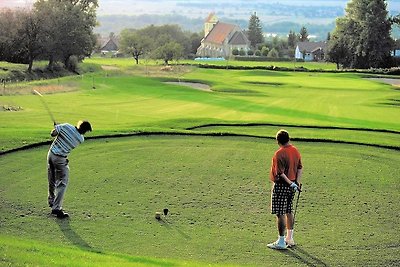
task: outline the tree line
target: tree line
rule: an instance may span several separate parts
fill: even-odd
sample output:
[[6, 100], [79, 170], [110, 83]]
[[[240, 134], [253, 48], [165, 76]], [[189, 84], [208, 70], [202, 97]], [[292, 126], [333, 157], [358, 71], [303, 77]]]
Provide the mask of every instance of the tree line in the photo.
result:
[[16, 63], [28, 64], [28, 71], [31, 71], [34, 60], [48, 60], [48, 67], [50, 70], [54, 68], [56, 62], [62, 62], [67, 69], [74, 71], [77, 65], [78, 60], [91, 54], [96, 43], [96, 38], [93, 33], [93, 29], [96, 25], [96, 10], [98, 6], [98, 0], [37, 0], [34, 4], [32, 10], [20, 9], [16, 10], [4, 9], [0, 11], [0, 61], [6, 61]]
[[185, 32], [177, 25], [165, 25], [159, 26], [151, 25], [141, 29], [125, 29], [120, 32], [120, 51], [131, 56], [135, 59], [137, 65], [139, 62], [139, 58], [146, 56], [150, 58], [158, 59], [162, 59], [165, 64], [174, 59], [176, 60], [182, 58], [194, 58], [202, 38], [202, 33], [197, 33]]

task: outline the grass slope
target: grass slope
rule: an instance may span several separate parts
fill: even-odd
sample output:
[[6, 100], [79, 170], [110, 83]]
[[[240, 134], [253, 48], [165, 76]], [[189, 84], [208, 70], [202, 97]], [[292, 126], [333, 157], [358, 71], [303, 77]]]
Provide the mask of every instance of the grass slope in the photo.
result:
[[175, 74], [168, 73], [168, 79], [198, 81], [211, 85], [213, 92], [206, 92], [179, 85], [169, 85], [156, 78], [106, 73], [50, 81], [25, 85], [28, 94], [8, 95], [0, 97], [0, 106], [9, 105], [22, 108], [19, 112], [0, 111], [0, 131], [1, 151], [40, 141], [49, 140], [48, 133], [51, 123], [49, 117], [37, 96], [29, 94], [33, 87], [39, 90], [54, 85], [68, 87], [70, 92], [45, 95], [45, 99], [59, 122], [74, 122], [82, 118], [88, 118], [94, 125], [94, 135], [99, 135], [138, 131], [183, 131], [188, 127], [214, 122], [256, 122], [324, 126], [355, 127], [379, 129], [400, 130], [400, 123], [392, 118], [398, 117], [398, 107], [386, 104], [391, 99], [400, 99], [400, 92], [389, 85], [363, 79], [361, 76], [352, 74], [314, 74], [265, 71], [237, 71], [193, 69]]
[[[50, 217], [46, 202], [46, 181], [45, 158], [47, 146], [0, 156], [1, 172], [0, 186], [1, 220], [0, 235], [31, 239], [51, 245], [74, 246], [83, 250], [121, 254], [142, 257], [181, 261], [264, 266], [365, 266], [398, 265], [399, 242], [394, 238], [399, 224], [395, 215], [400, 212], [397, 178], [392, 174], [399, 172], [400, 160], [396, 151], [350, 145], [295, 143], [303, 154], [305, 192], [301, 195], [297, 218], [296, 234], [297, 248], [286, 252], [279, 252], [267, 249], [266, 244], [276, 238], [274, 216], [269, 214], [270, 185], [267, 179], [270, 159], [276, 147], [275, 142], [255, 138], [217, 137], [150, 136], [88, 141], [71, 154], [71, 179], [64, 206], [72, 216], [69, 221], [60, 221]], [[154, 213], [166, 207], [170, 209], [170, 215], [160, 223], [154, 219]]]

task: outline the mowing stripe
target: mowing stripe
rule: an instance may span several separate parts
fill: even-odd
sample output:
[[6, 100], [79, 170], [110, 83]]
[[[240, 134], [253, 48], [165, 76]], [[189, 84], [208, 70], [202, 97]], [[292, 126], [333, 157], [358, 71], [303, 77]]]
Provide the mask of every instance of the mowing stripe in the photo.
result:
[[[106, 135], [102, 135], [90, 137], [86, 137], [86, 140], [91, 139], [95, 140], [100, 139], [117, 138], [139, 136], [159, 136], [163, 135], [168, 136], [198, 136], [221, 137], [243, 137], [275, 140], [275, 137], [261, 136], [246, 134], [224, 133], [197, 133], [189, 132], [191, 133], [183, 132], [161, 132], [143, 132], [120, 134]], [[296, 141], [312, 143], [325, 143], [344, 144], [365, 146], [372, 147], [387, 149], [391, 150], [400, 151], [400, 146], [392, 146], [375, 144], [371, 144], [359, 142], [345, 141], [340, 140], [305, 138], [291, 138], [291, 140]], [[12, 149], [0, 152], [0, 156], [11, 153], [25, 150], [51, 144], [53, 141], [45, 141], [27, 145]]]

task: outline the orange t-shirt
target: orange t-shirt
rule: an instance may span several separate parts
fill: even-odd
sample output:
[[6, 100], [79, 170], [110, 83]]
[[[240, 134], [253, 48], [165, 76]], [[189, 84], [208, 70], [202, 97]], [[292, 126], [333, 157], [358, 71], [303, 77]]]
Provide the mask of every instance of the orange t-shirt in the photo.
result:
[[279, 174], [285, 173], [285, 174], [291, 181], [295, 181], [297, 177], [297, 170], [302, 168], [301, 156], [297, 148], [290, 144], [285, 146], [280, 147], [275, 153], [272, 159], [272, 163], [270, 173], [270, 180], [275, 182], [275, 177]]

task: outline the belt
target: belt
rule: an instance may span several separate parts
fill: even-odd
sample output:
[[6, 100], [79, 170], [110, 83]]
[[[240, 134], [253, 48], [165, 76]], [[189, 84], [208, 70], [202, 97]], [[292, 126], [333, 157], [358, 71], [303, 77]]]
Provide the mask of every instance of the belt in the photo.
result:
[[53, 152], [50, 152], [54, 155], [60, 157], [67, 158], [67, 156], [57, 154]]

